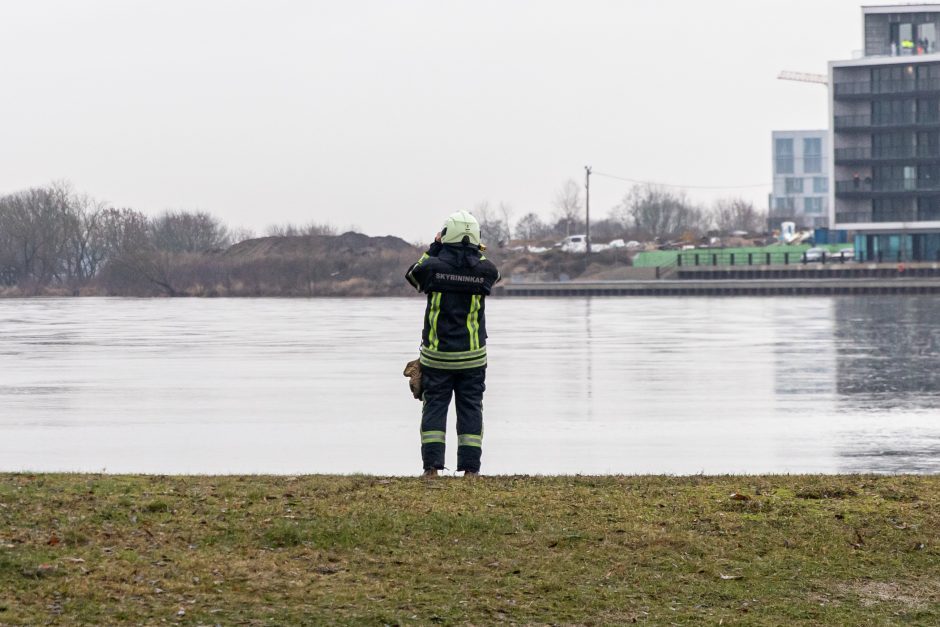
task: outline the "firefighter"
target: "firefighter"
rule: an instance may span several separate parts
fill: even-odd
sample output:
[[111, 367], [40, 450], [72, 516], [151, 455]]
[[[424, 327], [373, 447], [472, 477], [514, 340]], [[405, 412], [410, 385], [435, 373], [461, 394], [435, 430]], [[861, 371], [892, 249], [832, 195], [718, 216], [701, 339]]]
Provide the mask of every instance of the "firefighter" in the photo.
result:
[[479, 223], [469, 212], [459, 211], [449, 216], [427, 251], [406, 273], [407, 282], [427, 296], [420, 353], [422, 400], [421, 451], [425, 476], [436, 476], [444, 467], [447, 412], [454, 395], [457, 417], [457, 470], [469, 477], [479, 474], [483, 431], [482, 399], [484, 390], [487, 359], [486, 347], [485, 300], [500, 277], [496, 266], [483, 255]]

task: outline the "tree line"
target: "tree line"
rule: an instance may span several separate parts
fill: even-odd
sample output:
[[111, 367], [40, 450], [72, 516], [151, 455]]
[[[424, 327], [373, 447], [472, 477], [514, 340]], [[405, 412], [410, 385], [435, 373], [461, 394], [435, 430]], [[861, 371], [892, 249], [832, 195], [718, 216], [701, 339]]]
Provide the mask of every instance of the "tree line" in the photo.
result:
[[[0, 293], [27, 294], [33, 293], [151, 295], [159, 294], [284, 295], [397, 293], [400, 288], [399, 266], [409, 263], [413, 250], [382, 250], [382, 257], [338, 253], [326, 240], [337, 239], [337, 230], [330, 224], [312, 222], [306, 225], [282, 224], [269, 226], [266, 235], [304, 239], [298, 246], [233, 255], [226, 252], [232, 244], [256, 237], [251, 231], [231, 229], [209, 213], [198, 211], [167, 211], [152, 217], [132, 208], [117, 208], [75, 191], [68, 184], [56, 183], [0, 196]], [[712, 231], [763, 232], [766, 217], [743, 200], [724, 200], [707, 209], [692, 203], [685, 195], [652, 186], [635, 186], [605, 218], [591, 223], [592, 236], [597, 242], [616, 238], [667, 241], [704, 235]], [[584, 231], [584, 207], [581, 187], [571, 179], [556, 192], [550, 220], [530, 211], [517, 220], [510, 204], [482, 202], [471, 209], [480, 221], [484, 240], [498, 248], [514, 240], [549, 241]]]
[[161, 256], [194, 254], [223, 249], [231, 243], [233, 235], [219, 220], [204, 212], [169, 211], [151, 218], [137, 210], [111, 207], [84, 194], [75, 193], [67, 184], [56, 183], [48, 186], [32, 188], [0, 197], [0, 284], [26, 286], [60, 285], [78, 288], [106, 274], [109, 280], [120, 282], [129, 275], [147, 276], [159, 281], [158, 261]]
[[[404, 293], [409, 289], [402, 279], [402, 269], [414, 260], [416, 250], [400, 239], [381, 250], [362, 250], [364, 236], [348, 233], [339, 236], [332, 225], [313, 222], [305, 225], [275, 224], [265, 231], [285, 246], [265, 247], [250, 230], [232, 230], [217, 218], [203, 211], [167, 211], [152, 217], [132, 208], [116, 208], [73, 190], [68, 184], [56, 183], [0, 196], [0, 295], [118, 295], [277, 296], [350, 295], [361, 296]], [[232, 244], [244, 243], [240, 250]]]
[[[691, 201], [686, 194], [667, 188], [647, 184], [633, 186], [605, 218], [591, 221], [592, 240], [614, 239], [618, 238], [664, 242], [693, 237], [698, 238], [710, 233], [725, 234], [740, 231], [755, 235], [765, 233], [767, 225], [767, 214], [754, 207], [751, 202], [738, 198], [721, 199], [706, 207]], [[553, 214], [547, 220], [535, 212], [528, 212], [515, 221], [513, 209], [505, 203], [499, 203], [495, 209], [486, 200], [475, 207], [475, 215], [480, 220], [484, 238], [497, 243], [506, 243], [512, 240], [540, 241], [560, 238], [585, 231], [585, 209], [581, 186], [575, 180], [568, 180], [557, 190], [552, 203]]]

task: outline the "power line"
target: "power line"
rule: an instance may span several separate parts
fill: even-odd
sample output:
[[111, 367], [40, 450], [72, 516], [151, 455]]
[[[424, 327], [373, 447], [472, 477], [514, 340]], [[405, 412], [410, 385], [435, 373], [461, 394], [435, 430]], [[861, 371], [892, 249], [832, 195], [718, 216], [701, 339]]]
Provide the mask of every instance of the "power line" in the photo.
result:
[[648, 185], [672, 188], [687, 189], [712, 190], [719, 190], [740, 189], [764, 187], [771, 187], [772, 183], [751, 184], [743, 185], [713, 186], [678, 185], [649, 181], [638, 180], [599, 172], [593, 172], [595, 175], [627, 182], [635, 184]]

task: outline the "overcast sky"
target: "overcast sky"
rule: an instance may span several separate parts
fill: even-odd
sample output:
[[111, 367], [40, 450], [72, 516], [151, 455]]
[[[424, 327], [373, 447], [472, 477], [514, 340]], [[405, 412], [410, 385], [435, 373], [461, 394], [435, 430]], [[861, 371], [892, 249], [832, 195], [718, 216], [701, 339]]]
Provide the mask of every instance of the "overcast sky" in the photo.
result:
[[[233, 225], [261, 230], [273, 222], [330, 222], [376, 235], [396, 234], [411, 240], [427, 240], [449, 212], [485, 201], [511, 204], [517, 219], [530, 210], [550, 217], [556, 190], [570, 177], [583, 182], [583, 166], [627, 178], [690, 186], [764, 186], [720, 191], [688, 189], [691, 198], [708, 203], [718, 196], [744, 196], [764, 208], [771, 178], [770, 134], [773, 129], [826, 128], [826, 88], [775, 79], [780, 69], [825, 73], [827, 60], [848, 58], [861, 47], [860, 4], [845, 0], [499, 1], [153, 1], [0, 1], [0, 194], [67, 178], [77, 189], [114, 204], [156, 213], [167, 209], [205, 209]], [[592, 180], [592, 215], [605, 216], [629, 188], [629, 183], [595, 176]]]

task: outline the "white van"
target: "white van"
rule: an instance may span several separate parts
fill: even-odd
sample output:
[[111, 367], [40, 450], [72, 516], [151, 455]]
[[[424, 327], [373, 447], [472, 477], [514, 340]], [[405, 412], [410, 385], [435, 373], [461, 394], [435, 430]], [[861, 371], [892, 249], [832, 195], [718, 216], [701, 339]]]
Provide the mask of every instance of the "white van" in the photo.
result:
[[560, 247], [562, 251], [575, 253], [579, 252], [582, 253], [586, 252], [586, 235], [582, 234], [576, 235], [569, 235], [556, 245]]

